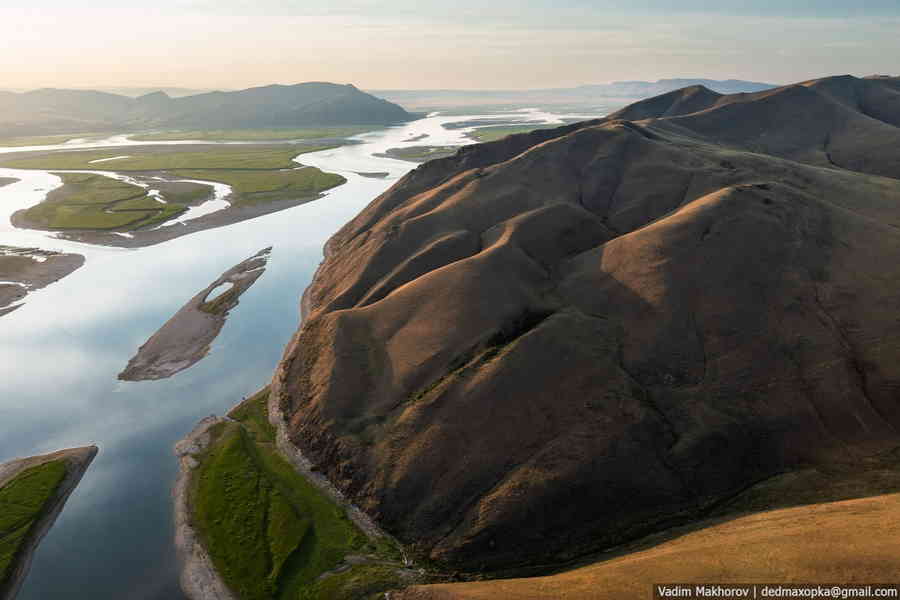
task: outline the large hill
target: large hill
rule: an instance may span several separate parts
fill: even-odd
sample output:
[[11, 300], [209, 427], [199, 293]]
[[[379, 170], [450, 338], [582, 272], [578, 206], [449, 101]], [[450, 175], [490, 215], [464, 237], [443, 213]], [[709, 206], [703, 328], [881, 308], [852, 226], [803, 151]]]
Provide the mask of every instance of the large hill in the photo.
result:
[[389, 530], [428, 556], [468, 569], [489, 569], [556, 559], [616, 544], [700, 515], [763, 479], [806, 466], [865, 460], [900, 446], [900, 79], [827, 78], [751, 94], [723, 95], [698, 85], [634, 104], [607, 118], [463, 148], [455, 156], [422, 164], [373, 202], [329, 241], [324, 261], [303, 300], [306, 317], [273, 378], [272, 397], [286, 412], [291, 439], [331, 481]]
[[136, 98], [103, 92], [80, 90], [43, 89], [22, 93], [0, 92], [0, 135], [7, 136], [158, 128], [162, 129], [181, 128], [185, 129], [302, 127], [315, 125], [388, 124], [411, 120], [413, 116], [397, 105], [359, 90], [352, 85], [310, 82], [287, 86], [274, 85], [229, 92], [211, 92], [174, 98], [162, 92], [151, 93]]

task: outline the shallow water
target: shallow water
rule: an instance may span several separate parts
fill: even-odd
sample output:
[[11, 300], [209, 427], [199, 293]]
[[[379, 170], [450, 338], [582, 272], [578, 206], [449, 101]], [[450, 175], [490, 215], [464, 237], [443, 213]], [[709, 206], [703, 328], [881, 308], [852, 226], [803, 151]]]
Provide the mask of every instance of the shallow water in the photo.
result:
[[[23, 307], [0, 319], [0, 461], [94, 442], [102, 449], [37, 553], [19, 600], [91, 599], [180, 600], [173, 544], [171, 488], [178, 468], [171, 447], [204, 416], [223, 413], [267, 383], [299, 319], [298, 301], [320, 261], [325, 240], [415, 164], [373, 156], [424, 132], [430, 135], [422, 143], [441, 145], [470, 143], [463, 130], [446, 130], [441, 124], [485, 115], [449, 117], [432, 116], [409, 124], [356, 136], [363, 143], [299, 156], [298, 162], [343, 175], [349, 181], [321, 199], [280, 212], [141, 249], [111, 249], [55, 239], [47, 233], [18, 230], [9, 226], [9, 214], [37, 203], [60, 179], [45, 172], [0, 169], [0, 176], [18, 176], [23, 180], [0, 189], [0, 243], [79, 252], [87, 257], [87, 264], [65, 279], [30, 295]], [[140, 345], [190, 298], [229, 268], [268, 246], [274, 246], [266, 273], [243, 295], [205, 360], [165, 381], [121, 382], [115, 378]], [[544, 121], [557, 117], [532, 111], [516, 113]], [[355, 172], [389, 172], [386, 179], [364, 178]], [[92, 142], [64, 147], [101, 147]], [[106, 141], [111, 146], [124, 139], [119, 135]]]

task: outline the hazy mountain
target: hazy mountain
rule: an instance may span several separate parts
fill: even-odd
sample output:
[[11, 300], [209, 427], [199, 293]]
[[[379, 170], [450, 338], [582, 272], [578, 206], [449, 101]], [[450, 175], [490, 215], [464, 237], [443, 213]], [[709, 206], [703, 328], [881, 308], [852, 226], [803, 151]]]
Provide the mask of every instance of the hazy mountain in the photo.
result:
[[143, 128], [181, 128], [190, 129], [223, 128], [288, 127], [315, 125], [370, 124], [388, 124], [412, 119], [412, 115], [399, 106], [365, 93], [352, 86], [327, 83], [304, 83], [290, 86], [275, 85], [230, 92], [214, 92], [174, 98], [163, 92], [150, 93], [136, 98], [96, 91], [45, 89], [22, 93], [0, 93], [0, 136], [120, 130]]
[[750, 94], [724, 95], [698, 85], [643, 101], [601, 119], [463, 148], [455, 156], [422, 164], [374, 201], [329, 241], [325, 258], [303, 299], [305, 317], [272, 381], [273, 399], [285, 409], [292, 439], [329, 479], [392, 533], [422, 552], [471, 570], [558, 559], [613, 545], [700, 515], [757, 482], [810, 465], [835, 465], [864, 470], [869, 457], [900, 447], [900, 162], [900, 79], [857, 79], [849, 76], [822, 79]]
[[714, 91], [721, 93], [755, 92], [776, 87], [772, 84], [737, 80], [684, 79], [665, 79], [654, 82], [631, 81], [586, 85], [570, 88], [559, 88], [524, 90], [378, 90], [372, 92], [379, 96], [418, 109], [436, 109], [454, 106], [477, 105], [520, 105], [524, 103], [594, 105], [606, 98], [641, 99], [692, 85], [703, 85]]

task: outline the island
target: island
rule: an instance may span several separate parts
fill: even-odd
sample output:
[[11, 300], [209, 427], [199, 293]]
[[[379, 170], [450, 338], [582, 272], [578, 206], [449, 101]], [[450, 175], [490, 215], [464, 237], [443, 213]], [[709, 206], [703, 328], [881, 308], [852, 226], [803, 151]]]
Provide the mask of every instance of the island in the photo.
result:
[[59, 451], [49, 454], [13, 460], [0, 465], [0, 599], [12, 600], [16, 595], [29, 570], [32, 557], [40, 542], [52, 526], [98, 451], [96, 445]]
[[0, 317], [23, 305], [17, 303], [24, 299], [29, 293], [47, 286], [70, 274], [85, 263], [84, 256], [34, 248], [22, 248], [0, 245]]
[[241, 295], [249, 289], [265, 271], [271, 251], [270, 247], [262, 250], [228, 270], [191, 299], [170, 319], [142, 345], [123, 371], [117, 376], [121, 380], [129, 381], [152, 380], [167, 378], [195, 364], [207, 355], [211, 345], [222, 329], [231, 310], [238, 305]]
[[[13, 168], [50, 170], [62, 178], [63, 185], [49, 193], [43, 202], [13, 214], [12, 222], [16, 227], [54, 231], [66, 239], [113, 246], [137, 247], [155, 244], [201, 230], [218, 227], [292, 207], [321, 197], [324, 192], [346, 182], [342, 176], [299, 164], [293, 160], [300, 154], [336, 147], [339, 143], [323, 144], [311, 143], [298, 145], [270, 144], [148, 146], [128, 149], [126, 154], [119, 148], [86, 151], [10, 153], [0, 155], [0, 165]], [[193, 218], [188, 211], [213, 199], [213, 187], [219, 183], [222, 205], [211, 211], [202, 210]]]
[[443, 158], [454, 155], [459, 150], [459, 146], [438, 146], [421, 145], [405, 147], [390, 148], [381, 153], [376, 153], [375, 156], [387, 158], [391, 158], [409, 162], [420, 163], [426, 162], [434, 159]]

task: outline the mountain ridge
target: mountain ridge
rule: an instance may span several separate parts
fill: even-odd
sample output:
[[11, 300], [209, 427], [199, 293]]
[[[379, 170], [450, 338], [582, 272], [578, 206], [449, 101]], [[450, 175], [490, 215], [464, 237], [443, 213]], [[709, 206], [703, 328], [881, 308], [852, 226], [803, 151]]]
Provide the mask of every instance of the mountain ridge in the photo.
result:
[[105, 92], [46, 88], [22, 93], [5, 93], [0, 96], [0, 135], [15, 136], [76, 132], [163, 128], [195, 129], [288, 127], [322, 125], [392, 124], [410, 120], [415, 117], [399, 106], [361, 91], [351, 84], [342, 85], [323, 82], [308, 82], [291, 85], [272, 85], [227, 92], [215, 91], [185, 96], [173, 97], [163, 92], [154, 92], [134, 98]]

